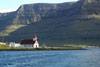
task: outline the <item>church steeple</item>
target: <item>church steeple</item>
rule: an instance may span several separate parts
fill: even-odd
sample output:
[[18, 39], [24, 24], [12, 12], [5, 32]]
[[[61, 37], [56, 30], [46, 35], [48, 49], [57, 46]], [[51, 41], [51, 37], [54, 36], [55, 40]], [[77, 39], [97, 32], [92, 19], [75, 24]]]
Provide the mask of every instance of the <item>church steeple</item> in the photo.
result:
[[37, 40], [37, 36], [35, 34], [33, 37], [33, 41], [36, 41]]

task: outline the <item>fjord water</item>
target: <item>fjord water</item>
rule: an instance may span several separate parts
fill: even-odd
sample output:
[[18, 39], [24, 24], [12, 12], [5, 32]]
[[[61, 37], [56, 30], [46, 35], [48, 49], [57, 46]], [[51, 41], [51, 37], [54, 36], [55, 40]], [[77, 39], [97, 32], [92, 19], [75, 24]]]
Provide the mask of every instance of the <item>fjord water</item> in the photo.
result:
[[100, 67], [100, 49], [98, 48], [94, 48], [96, 49], [82, 50], [71, 50], [55, 51], [1, 51], [0, 54], [0, 67]]

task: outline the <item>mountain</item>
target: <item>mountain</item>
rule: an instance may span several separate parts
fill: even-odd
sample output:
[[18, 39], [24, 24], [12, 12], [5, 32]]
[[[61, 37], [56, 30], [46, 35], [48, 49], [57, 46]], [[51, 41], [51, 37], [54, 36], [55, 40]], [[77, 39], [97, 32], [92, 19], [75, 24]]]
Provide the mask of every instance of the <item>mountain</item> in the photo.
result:
[[8, 41], [6, 42], [12, 41], [19, 42], [23, 39], [30, 39], [34, 36], [32, 35], [35, 34], [38, 36], [40, 44], [45, 43], [49, 46], [61, 45], [68, 44], [83, 44], [92, 45], [96, 45], [100, 46], [99, 44], [100, 42], [100, 9], [99, 5], [100, 1], [98, 0], [80, 0], [76, 2], [70, 2], [58, 4], [39, 3], [37, 4], [27, 4], [20, 6], [18, 10], [14, 12], [2, 14], [0, 14], [0, 24], [2, 27], [0, 26], [0, 29], [2, 29], [1, 34], [1, 40]]
[[[43, 3], [39, 3], [37, 4], [29, 4], [23, 5], [17, 10], [17, 14], [15, 19], [14, 22], [16, 24], [29, 24], [35, 22], [39, 22], [41, 20], [49, 18], [54, 18], [60, 16], [62, 16], [62, 11], [69, 8], [73, 3], [69, 3], [57, 4], [49, 4]], [[15, 22], [16, 21], [18, 22]]]

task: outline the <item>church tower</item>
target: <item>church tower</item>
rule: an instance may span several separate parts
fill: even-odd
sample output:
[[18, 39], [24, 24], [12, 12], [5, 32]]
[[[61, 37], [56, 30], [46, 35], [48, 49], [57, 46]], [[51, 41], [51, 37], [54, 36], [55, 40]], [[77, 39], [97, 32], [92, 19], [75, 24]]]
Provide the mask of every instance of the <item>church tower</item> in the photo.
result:
[[33, 41], [35, 41], [34, 46], [34, 48], [39, 48], [39, 44], [37, 40], [37, 36], [35, 34], [33, 37]]
[[33, 37], [33, 41], [36, 41], [37, 40], [37, 36], [35, 34]]

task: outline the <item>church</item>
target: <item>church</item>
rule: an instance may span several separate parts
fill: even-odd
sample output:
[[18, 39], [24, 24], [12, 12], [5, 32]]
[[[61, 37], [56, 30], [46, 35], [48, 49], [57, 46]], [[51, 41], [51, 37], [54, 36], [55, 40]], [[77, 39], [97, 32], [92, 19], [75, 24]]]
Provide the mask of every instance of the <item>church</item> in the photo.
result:
[[22, 40], [21, 43], [20, 43], [22, 48], [39, 48], [39, 44], [37, 38], [37, 36], [35, 34], [32, 40]]

